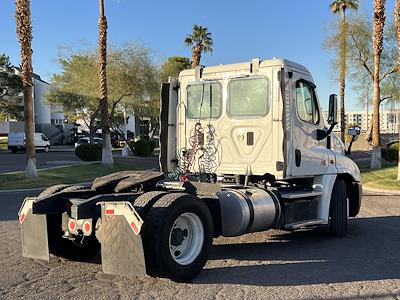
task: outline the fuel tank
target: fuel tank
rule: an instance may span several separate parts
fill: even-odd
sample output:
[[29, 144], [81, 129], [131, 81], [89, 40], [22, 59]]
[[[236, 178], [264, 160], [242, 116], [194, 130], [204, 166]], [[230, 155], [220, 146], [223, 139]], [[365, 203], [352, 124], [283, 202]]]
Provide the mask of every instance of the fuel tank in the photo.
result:
[[236, 236], [252, 232], [264, 231], [274, 227], [277, 223], [281, 214], [281, 206], [277, 195], [271, 191], [269, 191], [259, 188], [248, 188], [244, 189], [227, 189], [217, 193], [220, 202], [222, 222], [222, 235], [227, 237]]

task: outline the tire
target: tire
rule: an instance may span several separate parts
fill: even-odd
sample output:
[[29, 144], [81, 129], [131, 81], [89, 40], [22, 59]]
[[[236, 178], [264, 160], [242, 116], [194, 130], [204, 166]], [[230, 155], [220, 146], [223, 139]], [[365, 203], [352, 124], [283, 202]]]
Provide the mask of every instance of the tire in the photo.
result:
[[347, 233], [348, 214], [347, 210], [348, 210], [346, 189], [346, 185], [343, 180], [337, 179], [333, 187], [331, 198], [330, 211], [330, 233], [337, 237], [344, 237]]
[[49, 146], [45, 146], [44, 152], [45, 151], [47, 154], [50, 150], [50, 147]]
[[166, 192], [160, 191], [150, 191], [152, 192], [147, 192], [141, 195], [137, 198], [134, 200], [133, 205], [135, 209], [139, 214], [143, 220], [145, 219], [149, 211], [156, 201], [166, 194]]
[[[96, 238], [93, 231], [92, 235], [84, 238], [82, 243], [70, 240], [62, 237], [64, 233], [62, 229], [62, 214], [51, 214], [47, 216], [47, 224], [48, 238], [49, 252], [54, 255], [72, 260], [89, 260], [96, 256], [100, 251], [100, 244]], [[65, 185], [60, 184], [48, 188], [39, 195], [38, 198], [42, 197], [43, 198], [59, 192], [69, 192], [86, 189], [86, 187]]]
[[49, 187], [40, 193], [37, 197], [39, 199], [41, 199], [59, 192], [64, 189], [70, 187], [70, 185], [64, 184], [60, 184], [58, 185], [54, 185], [50, 187]]
[[[213, 227], [211, 214], [206, 204], [193, 195], [182, 193], [169, 193], [160, 198], [149, 211], [143, 224], [142, 235], [143, 244], [146, 263], [146, 270], [149, 275], [157, 277], [166, 277], [179, 282], [187, 282], [194, 278], [203, 268], [208, 258], [212, 243], [213, 235]], [[186, 221], [188, 225], [191, 221], [191, 226], [184, 226]]]
[[61, 191], [64, 192], [71, 192], [75, 191], [88, 189], [87, 187], [81, 186], [67, 186], [67, 187], [62, 189]]
[[14, 149], [11, 149], [11, 151], [13, 154], [17, 153], [17, 149], [16, 148], [12, 148]]

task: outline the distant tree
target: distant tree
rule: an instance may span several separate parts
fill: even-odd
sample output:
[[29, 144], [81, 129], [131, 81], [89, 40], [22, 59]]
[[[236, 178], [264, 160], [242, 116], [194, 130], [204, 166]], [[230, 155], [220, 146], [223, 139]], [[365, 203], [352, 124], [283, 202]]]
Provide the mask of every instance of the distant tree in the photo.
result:
[[209, 28], [194, 24], [192, 34], [187, 35], [184, 41], [187, 46], [192, 46], [192, 66], [193, 68], [200, 65], [202, 53], [211, 52], [213, 51], [213, 42], [212, 35], [209, 31], [208, 33], [208, 29]]
[[191, 66], [190, 60], [186, 57], [177, 56], [173, 56], [168, 58], [166, 62], [161, 66], [160, 75], [161, 82], [167, 82], [169, 77], [172, 77], [177, 78], [179, 74], [182, 70], [189, 69]]
[[[372, 103], [374, 79], [374, 62], [372, 21], [363, 15], [358, 15], [348, 20], [347, 37], [347, 71], [349, 78], [353, 83], [353, 89], [359, 94], [360, 104], [364, 106]], [[392, 109], [400, 99], [400, 77], [396, 72], [398, 65], [396, 54], [397, 53], [396, 30], [393, 22], [389, 22], [384, 29], [383, 50], [381, 54], [380, 65], [380, 75], [379, 79], [380, 85], [380, 103]], [[338, 28], [334, 24], [332, 33], [325, 41], [324, 46], [329, 50], [334, 50], [338, 48], [340, 31], [333, 31]], [[372, 135], [373, 125], [371, 121], [367, 130], [366, 141], [372, 141]], [[333, 59], [334, 68], [338, 69], [338, 59]]]
[[9, 57], [6, 54], [2, 53], [4, 54], [0, 54], [0, 69], [12, 70], [10, 69], [12, 69], [12, 65], [11, 65]]
[[341, 20], [340, 23], [339, 46], [339, 70], [340, 92], [340, 112], [341, 120], [340, 124], [341, 134], [341, 138], [342, 142], [345, 142], [345, 130], [346, 132], [345, 123], [345, 90], [346, 68], [346, 64], [347, 32], [346, 11], [347, 9], [358, 10], [358, 0], [334, 0], [330, 5], [331, 11], [336, 14], [336, 13], [340, 13]]
[[32, 50], [31, 46], [32, 40], [32, 32], [30, 8], [30, 0], [16, 0], [16, 9], [15, 14], [17, 34], [20, 46], [20, 52], [22, 75], [24, 106], [25, 131], [26, 145], [26, 157], [27, 161], [26, 176], [31, 177], [37, 176], [35, 151], [34, 136], [33, 113], [33, 107], [32, 90], [33, 82], [32, 77], [33, 73], [32, 68]]
[[[365, 105], [365, 99], [369, 98], [373, 93], [374, 71], [374, 57], [372, 35], [372, 23], [363, 16], [359, 16], [349, 21], [347, 51], [349, 66], [349, 73], [350, 77], [354, 82], [354, 86], [355, 90], [360, 91], [360, 98]], [[394, 23], [389, 22], [384, 30], [383, 48], [380, 61], [380, 72], [381, 76], [377, 79], [380, 84], [380, 97], [379, 101], [381, 104], [385, 102], [394, 102], [400, 99], [400, 91], [397, 87], [400, 83], [400, 78], [396, 73], [398, 66], [396, 55], [397, 51], [396, 46], [396, 29]]]
[[373, 138], [372, 136], [373, 149], [371, 163], [371, 169], [381, 169], [381, 164], [380, 131], [379, 113], [380, 109], [380, 77], [380, 67], [381, 55], [383, 50], [384, 28], [386, 16], [385, 9], [385, 0], [374, 0], [373, 27], [373, 39], [374, 61], [373, 81], [374, 85], [373, 112]]
[[[151, 114], [158, 115], [159, 107], [159, 87], [158, 72], [150, 58], [150, 50], [139, 45], [132, 44], [119, 48], [110, 48], [107, 54], [108, 58], [107, 70], [108, 78], [107, 82], [108, 88], [108, 109], [111, 127], [117, 126], [120, 118], [114, 118], [120, 108], [125, 107], [129, 113], [133, 113], [137, 116], [144, 114]], [[61, 72], [52, 76], [50, 89], [46, 96], [46, 101], [55, 104], [61, 105], [67, 114], [74, 116], [76, 120], [83, 120], [90, 130], [91, 137], [100, 127], [100, 116], [98, 86], [98, 55], [96, 50], [87, 50], [89, 51], [75, 53], [62, 56], [58, 60], [61, 68]], [[151, 109], [143, 110], [144, 106], [150, 106]], [[153, 117], [153, 115], [142, 115], [148, 117]]]
[[20, 76], [16, 75], [10, 62], [9, 57], [2, 53], [0, 56], [0, 121], [7, 119], [14, 119], [18, 121], [23, 121], [23, 114], [24, 108], [21, 102], [21, 97], [23, 89], [22, 85], [22, 81]]

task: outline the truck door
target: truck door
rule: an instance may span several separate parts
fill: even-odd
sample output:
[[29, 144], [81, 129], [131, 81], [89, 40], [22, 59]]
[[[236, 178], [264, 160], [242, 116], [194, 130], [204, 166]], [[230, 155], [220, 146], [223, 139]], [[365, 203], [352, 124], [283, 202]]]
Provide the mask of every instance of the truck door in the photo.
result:
[[328, 154], [326, 146], [326, 139], [319, 141], [317, 139], [317, 129], [324, 129], [324, 124], [316, 92], [316, 86], [313, 84], [312, 79], [309, 75], [299, 72], [293, 71], [291, 86], [291, 103], [293, 108], [292, 112], [293, 136], [293, 145], [292, 149], [294, 158], [292, 161], [291, 176], [312, 176], [320, 174], [324, 174], [328, 167]]

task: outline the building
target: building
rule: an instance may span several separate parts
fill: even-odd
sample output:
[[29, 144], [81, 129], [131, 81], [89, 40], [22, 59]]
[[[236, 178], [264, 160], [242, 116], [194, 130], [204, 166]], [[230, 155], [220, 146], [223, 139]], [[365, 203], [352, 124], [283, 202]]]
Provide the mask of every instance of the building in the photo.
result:
[[[49, 89], [49, 85], [46, 81], [42, 80], [40, 76], [34, 73], [33, 76], [33, 104], [34, 122], [37, 124], [60, 124], [64, 123], [64, 114], [60, 108], [60, 107], [46, 103], [45, 98], [45, 94]], [[21, 69], [19, 68], [15, 68], [15, 74], [20, 76]]]
[[[56, 144], [69, 142], [70, 132], [70, 126], [65, 130], [64, 122], [65, 117], [61, 107], [47, 103], [45, 100], [45, 95], [49, 88], [49, 83], [41, 79], [39, 75], [33, 73], [33, 86], [32, 90], [33, 108], [33, 121], [35, 125], [35, 131], [44, 133], [50, 140], [52, 144]], [[11, 118], [6, 118], [6, 122], [0, 122], [0, 136], [6, 136], [11, 132], [19, 132], [24, 131], [24, 122], [19, 122]], [[23, 114], [24, 101], [23, 100], [23, 92], [14, 99], [16, 105], [20, 106]], [[15, 75], [21, 75], [21, 68], [13, 68]]]
[[[380, 132], [384, 134], [398, 134], [398, 130], [399, 122], [398, 115], [399, 111], [380, 111]], [[361, 128], [361, 132], [366, 132], [370, 126], [372, 122], [372, 112], [368, 113], [368, 117], [366, 112], [347, 112], [345, 115], [345, 121], [346, 127], [351, 126], [357, 126]], [[339, 132], [340, 130], [340, 116], [338, 116], [338, 120], [339, 124], [336, 126], [334, 131]], [[328, 116], [328, 112], [324, 110], [323, 115], [324, 120], [327, 120]]]

